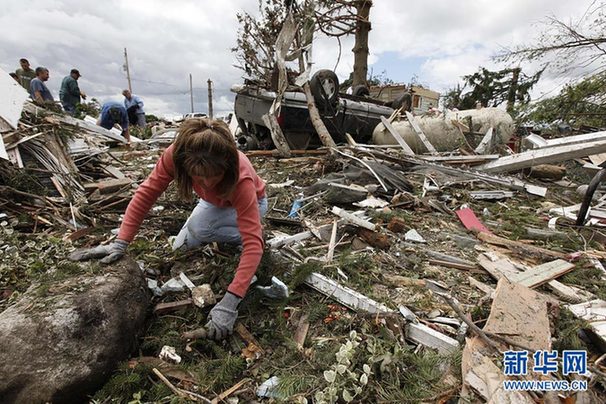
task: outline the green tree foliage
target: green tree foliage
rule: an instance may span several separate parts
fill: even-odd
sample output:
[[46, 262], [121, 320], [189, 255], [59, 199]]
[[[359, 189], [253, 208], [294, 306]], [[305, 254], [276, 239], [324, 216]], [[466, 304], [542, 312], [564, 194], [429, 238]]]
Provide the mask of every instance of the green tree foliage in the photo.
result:
[[[271, 83], [275, 57], [275, 43], [288, 13], [293, 12], [297, 21], [300, 25], [309, 26], [314, 29], [302, 31], [321, 32], [326, 36], [339, 39], [344, 36], [356, 33], [359, 26], [358, 7], [362, 4], [372, 5], [371, 0], [258, 0], [258, 16], [243, 12], [235, 14], [240, 26], [235, 47], [231, 49], [235, 55], [238, 62], [238, 67], [245, 71], [247, 76], [264, 84]], [[365, 20], [361, 22], [370, 25], [369, 21]]]
[[530, 76], [525, 75], [520, 68], [510, 68], [497, 71], [491, 71], [481, 66], [478, 72], [463, 77], [464, 83], [463, 87], [458, 85], [448, 91], [444, 97], [444, 103], [447, 108], [469, 109], [474, 108], [478, 101], [485, 107], [495, 107], [507, 102], [508, 104], [508, 112], [512, 113], [515, 104], [522, 105], [527, 104], [530, 100], [529, 92], [540, 78], [542, 71]]
[[530, 106], [525, 114], [525, 119], [538, 123], [550, 123], [560, 120], [573, 123], [578, 126], [583, 125], [598, 127], [606, 127], [606, 73], [600, 73], [584, 79], [577, 83], [567, 85], [561, 90], [559, 95], [537, 102]]

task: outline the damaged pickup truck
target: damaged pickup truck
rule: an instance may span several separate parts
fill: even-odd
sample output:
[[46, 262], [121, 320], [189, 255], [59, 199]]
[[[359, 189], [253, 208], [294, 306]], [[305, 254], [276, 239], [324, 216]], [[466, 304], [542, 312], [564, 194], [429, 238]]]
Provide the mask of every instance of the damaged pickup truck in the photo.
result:
[[[327, 129], [337, 144], [346, 142], [345, 133], [350, 134], [356, 142], [366, 143], [371, 139], [373, 130], [380, 122], [381, 116], [389, 117], [393, 113], [395, 105], [374, 100], [364, 96], [364, 91], [358, 91], [359, 95], [349, 95], [338, 92], [339, 86], [337, 77], [331, 70], [320, 70], [311, 78], [310, 87], [322, 119]], [[233, 85], [231, 91], [236, 94], [234, 109], [240, 131], [236, 138], [241, 149], [270, 149], [274, 147], [270, 132], [262, 120], [263, 115], [267, 114], [276, 96], [275, 92], [267, 90], [253, 84]], [[286, 91], [283, 96], [278, 122], [291, 149], [303, 149], [321, 146], [319, 138], [312, 124], [304, 92]]]

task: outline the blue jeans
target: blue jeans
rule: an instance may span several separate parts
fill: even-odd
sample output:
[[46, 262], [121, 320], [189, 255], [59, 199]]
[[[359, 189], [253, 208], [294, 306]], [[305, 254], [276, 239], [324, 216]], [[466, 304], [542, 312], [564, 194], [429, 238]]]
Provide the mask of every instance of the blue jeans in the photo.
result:
[[[217, 242], [236, 244], [241, 244], [241, 237], [237, 223], [237, 214], [235, 209], [231, 207], [224, 208], [218, 207], [200, 198], [198, 203], [175, 238], [172, 245], [174, 251], [182, 247], [189, 248], [194, 248], [204, 243]], [[258, 200], [258, 204], [260, 216], [259, 221], [266, 214], [268, 206], [267, 197]]]

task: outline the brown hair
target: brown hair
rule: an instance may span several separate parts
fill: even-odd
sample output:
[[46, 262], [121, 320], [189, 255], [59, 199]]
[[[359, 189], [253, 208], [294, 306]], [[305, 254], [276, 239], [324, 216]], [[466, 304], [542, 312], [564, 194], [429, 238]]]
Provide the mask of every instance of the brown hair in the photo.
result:
[[192, 199], [193, 186], [192, 175], [196, 176], [207, 177], [223, 174], [223, 178], [217, 186], [220, 196], [227, 199], [233, 191], [239, 178], [239, 157], [235, 141], [227, 125], [222, 121], [203, 118], [205, 119], [188, 119], [180, 126], [176, 140], [174, 144], [173, 159], [175, 170], [175, 180], [179, 196], [188, 201]]

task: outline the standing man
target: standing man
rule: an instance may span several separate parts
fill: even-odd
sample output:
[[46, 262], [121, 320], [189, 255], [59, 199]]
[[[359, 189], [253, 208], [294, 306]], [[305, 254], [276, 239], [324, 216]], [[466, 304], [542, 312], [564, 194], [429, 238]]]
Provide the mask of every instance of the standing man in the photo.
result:
[[128, 115], [125, 107], [117, 101], [108, 101], [102, 105], [100, 116], [96, 124], [109, 130], [113, 128], [116, 123], [122, 128], [122, 136], [127, 140], [127, 144], [130, 144], [129, 124]]
[[36, 102], [42, 104], [49, 102], [54, 102], [54, 99], [50, 91], [44, 83], [49, 80], [49, 70], [44, 67], [37, 67], [35, 70], [36, 78], [32, 79], [29, 88], [30, 93], [30, 97]]
[[122, 93], [125, 97], [124, 102], [124, 106], [128, 113], [128, 117], [133, 119], [130, 119], [131, 124], [136, 125], [143, 128], [146, 126], [145, 113], [143, 109], [144, 104], [142, 100], [137, 96], [132, 94], [129, 90], [125, 89]]
[[81, 75], [77, 69], [72, 69], [69, 75], [64, 78], [62, 82], [59, 95], [61, 103], [64, 109], [69, 115], [74, 116], [76, 111], [76, 107], [80, 102], [80, 97], [86, 100], [86, 94], [82, 92], [79, 88], [77, 81]]
[[19, 83], [26, 89], [26, 91], [30, 92], [30, 83], [36, 76], [35, 70], [31, 69], [28, 59], [22, 58], [21, 57], [20, 62], [21, 68], [17, 69], [14, 73], [17, 75]]

